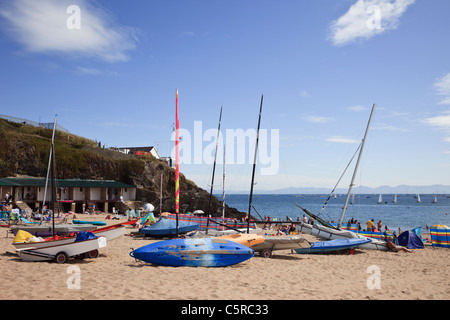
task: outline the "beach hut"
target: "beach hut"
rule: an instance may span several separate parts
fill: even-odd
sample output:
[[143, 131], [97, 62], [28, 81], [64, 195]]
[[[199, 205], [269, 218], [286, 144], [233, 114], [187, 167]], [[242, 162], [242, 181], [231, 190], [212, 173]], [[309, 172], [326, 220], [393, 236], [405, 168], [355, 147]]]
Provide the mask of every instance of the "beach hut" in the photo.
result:
[[435, 247], [439, 247], [450, 248], [450, 227], [449, 227], [445, 225], [433, 225], [430, 229], [432, 246]]
[[409, 249], [423, 249], [424, 245], [422, 241], [418, 235], [414, 232], [410, 230], [402, 233], [398, 238], [398, 244], [405, 247]]

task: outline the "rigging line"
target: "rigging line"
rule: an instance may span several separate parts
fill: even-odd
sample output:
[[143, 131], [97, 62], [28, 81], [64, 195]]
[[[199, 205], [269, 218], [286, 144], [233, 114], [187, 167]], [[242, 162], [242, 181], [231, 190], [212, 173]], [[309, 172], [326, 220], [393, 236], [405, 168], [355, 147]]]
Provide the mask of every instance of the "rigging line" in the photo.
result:
[[349, 162], [346, 167], [344, 171], [331, 192], [323, 206], [318, 215], [320, 215], [325, 208], [325, 207], [332, 196], [334, 192], [338, 186], [341, 180], [345, 174], [351, 163], [361, 147], [361, 143], [356, 150], [354, 154]]

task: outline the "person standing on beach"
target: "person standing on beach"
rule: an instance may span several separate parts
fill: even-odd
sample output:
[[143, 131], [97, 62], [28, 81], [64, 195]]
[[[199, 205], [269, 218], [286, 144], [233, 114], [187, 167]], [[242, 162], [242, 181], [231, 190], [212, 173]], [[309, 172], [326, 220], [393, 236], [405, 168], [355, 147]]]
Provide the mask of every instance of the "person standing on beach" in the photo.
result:
[[382, 227], [383, 225], [381, 219], [380, 219], [377, 225], [379, 233], [380, 232], [382, 232]]
[[367, 221], [367, 230], [365, 231], [372, 232], [374, 227], [375, 227], [374, 223], [374, 219]]

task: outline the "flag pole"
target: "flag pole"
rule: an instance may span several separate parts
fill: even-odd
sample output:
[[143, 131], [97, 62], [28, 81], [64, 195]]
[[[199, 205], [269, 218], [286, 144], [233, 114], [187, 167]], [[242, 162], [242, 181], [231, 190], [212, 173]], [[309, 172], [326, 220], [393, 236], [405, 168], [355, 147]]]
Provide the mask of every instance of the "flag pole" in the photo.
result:
[[175, 136], [176, 158], [175, 189], [175, 201], [176, 221], [176, 232], [177, 238], [179, 235], [179, 129], [178, 108], [178, 88], [176, 91], [176, 134]]

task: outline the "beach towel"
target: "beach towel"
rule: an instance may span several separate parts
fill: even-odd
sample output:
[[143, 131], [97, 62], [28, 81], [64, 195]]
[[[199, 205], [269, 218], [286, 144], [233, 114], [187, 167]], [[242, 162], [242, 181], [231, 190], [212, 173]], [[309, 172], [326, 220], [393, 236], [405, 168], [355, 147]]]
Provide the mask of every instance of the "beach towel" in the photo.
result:
[[41, 222], [32, 222], [28, 220], [25, 218], [21, 217], [21, 221], [27, 224], [38, 224]]
[[143, 219], [142, 217], [140, 224], [142, 224], [143, 225], [147, 220], [151, 222], [155, 223], [156, 221], [152, 212], [148, 213]]

